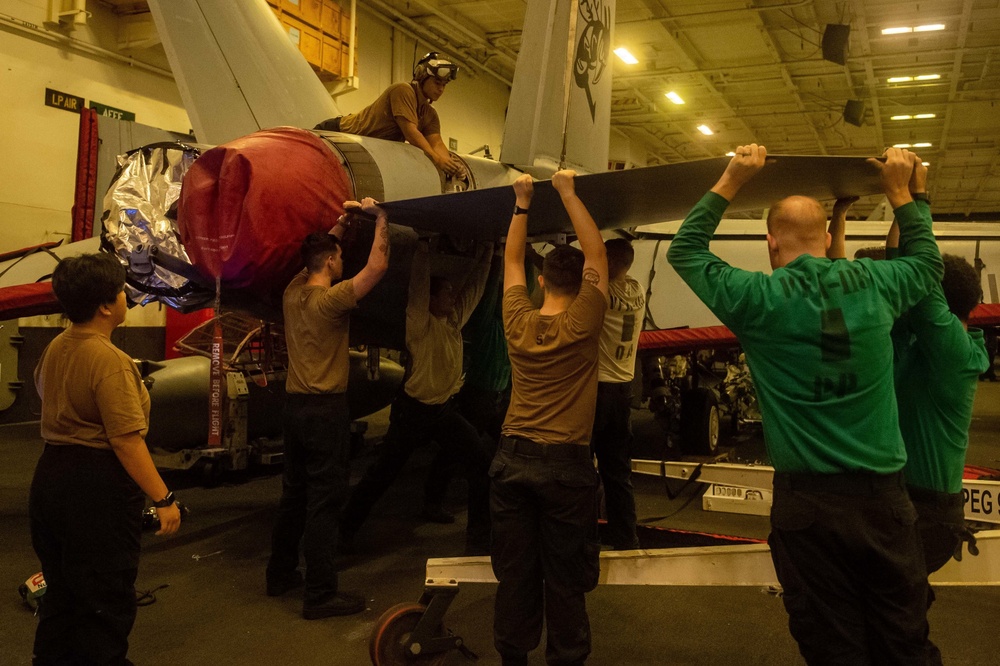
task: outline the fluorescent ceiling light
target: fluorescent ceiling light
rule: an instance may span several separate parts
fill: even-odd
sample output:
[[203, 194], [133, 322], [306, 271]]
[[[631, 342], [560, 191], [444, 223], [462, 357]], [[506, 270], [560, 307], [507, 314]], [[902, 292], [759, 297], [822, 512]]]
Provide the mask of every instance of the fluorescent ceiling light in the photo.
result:
[[625, 47], [619, 47], [614, 50], [614, 52], [621, 60], [627, 64], [633, 65], [639, 62]]
[[914, 117], [910, 115], [896, 115], [890, 117], [890, 120], [896, 121], [909, 120], [910, 120]]
[[919, 75], [915, 77], [915, 80], [919, 81], [932, 80], [936, 80], [941, 78], [941, 74], [927, 74], [925, 75]]
[[896, 148], [910, 148], [912, 144], [906, 143], [900, 143], [898, 144], [894, 144], [893, 147]]
[[711, 135], [715, 133], [706, 125], [702, 124], [697, 127], [698, 131], [705, 135]]
[[907, 26], [893, 27], [882, 29], [880, 34], [889, 35], [937, 31], [946, 29], [945, 24], [926, 24], [921, 26], [911, 27]]
[[919, 142], [919, 143], [912, 144], [914, 148], [918, 148], [931, 147], [933, 143], [927, 142]]
[[936, 118], [936, 114], [932, 113], [920, 113], [922, 114], [917, 114], [913, 117], [916, 119], [929, 119]]
[[725, 155], [731, 157], [736, 155], [737, 154], [733, 151], [730, 151], [725, 154]]
[[891, 77], [887, 79], [887, 83], [897, 83], [908, 82], [913, 81], [913, 77], [909, 76], [897, 76], [895, 77]]
[[665, 94], [666, 97], [675, 104], [680, 105], [685, 104], [685, 102], [675, 91], [671, 91]]
[[925, 167], [930, 165], [930, 162], [926, 161], [924, 161], [923, 160], [922, 165], [925, 166]]

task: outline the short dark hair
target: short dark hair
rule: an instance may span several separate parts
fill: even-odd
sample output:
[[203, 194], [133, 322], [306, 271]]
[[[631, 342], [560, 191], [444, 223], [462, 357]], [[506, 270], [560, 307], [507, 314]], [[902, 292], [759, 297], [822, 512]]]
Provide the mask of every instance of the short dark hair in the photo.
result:
[[100, 306], [115, 302], [126, 281], [126, 270], [117, 257], [109, 253], [102, 252], [95, 254], [85, 254], [63, 259], [56, 265], [52, 275], [52, 288], [70, 321], [74, 323], [85, 323], [94, 318]]
[[301, 248], [301, 255], [304, 265], [311, 274], [320, 271], [323, 264], [329, 256], [335, 253], [340, 246], [339, 239], [335, 236], [326, 232], [313, 232], [303, 240]]
[[974, 267], [963, 257], [950, 254], [943, 254], [942, 259], [944, 263], [944, 276], [942, 282], [943, 289], [950, 311], [963, 322], [967, 321], [972, 310], [981, 302], [982, 294], [980, 278]]
[[574, 295], [578, 293], [581, 285], [584, 262], [584, 256], [582, 251], [569, 245], [561, 245], [556, 247], [544, 256], [542, 273], [546, 289], [558, 293], [569, 295]]
[[631, 243], [627, 239], [621, 238], [612, 238], [605, 242], [606, 251], [609, 273], [609, 278], [617, 276], [620, 272], [629, 270], [634, 260], [634, 249]]

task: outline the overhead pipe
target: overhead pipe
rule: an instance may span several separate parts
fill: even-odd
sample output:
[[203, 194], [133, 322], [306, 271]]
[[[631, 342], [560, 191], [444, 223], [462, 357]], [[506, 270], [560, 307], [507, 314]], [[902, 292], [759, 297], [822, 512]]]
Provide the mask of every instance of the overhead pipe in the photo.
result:
[[[377, 18], [387, 24], [398, 29], [411, 38], [433, 45], [438, 42], [438, 38], [432, 34], [425, 28], [391, 7], [378, 0], [370, 0], [364, 4], [364, 8]], [[477, 71], [482, 71], [489, 74], [509, 87], [512, 85], [512, 81], [488, 67], [478, 63], [465, 61], [451, 57], [458, 64]], [[442, 49], [450, 54], [454, 51], [450, 49]], [[417, 33], [424, 32], [423, 36]], [[379, 9], [374, 9], [373, 5]]]
[[172, 72], [155, 66], [146, 64], [112, 51], [104, 49], [84, 41], [49, 30], [5, 13], [0, 13], [0, 25], [37, 37], [41, 38], [65, 48], [72, 48], [87, 54], [98, 56], [123, 63], [133, 67], [171, 79], [175, 78]]

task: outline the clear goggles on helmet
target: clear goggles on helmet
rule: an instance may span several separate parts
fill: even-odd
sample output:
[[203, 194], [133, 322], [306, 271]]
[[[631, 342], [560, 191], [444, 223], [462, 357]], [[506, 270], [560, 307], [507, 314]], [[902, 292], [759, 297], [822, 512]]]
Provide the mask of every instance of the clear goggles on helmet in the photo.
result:
[[425, 65], [425, 70], [428, 75], [447, 81], [456, 80], [459, 66], [447, 61], [432, 60]]

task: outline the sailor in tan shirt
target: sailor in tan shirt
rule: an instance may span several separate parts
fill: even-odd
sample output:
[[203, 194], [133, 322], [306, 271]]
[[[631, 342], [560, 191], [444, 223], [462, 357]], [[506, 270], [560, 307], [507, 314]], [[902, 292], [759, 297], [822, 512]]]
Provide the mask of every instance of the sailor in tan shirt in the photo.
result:
[[516, 205], [506, 242], [503, 314], [513, 378], [512, 398], [502, 430], [501, 445], [491, 465], [492, 566], [498, 581], [494, 623], [495, 645], [505, 666], [527, 665], [527, 654], [537, 647], [545, 619], [547, 663], [583, 664], [590, 652], [591, 640], [584, 594], [596, 586], [599, 575], [596, 492], [598, 483], [589, 448], [597, 394], [598, 342], [607, 305], [608, 269], [604, 245], [595, 223], [575, 192], [574, 171], [559, 171], [551, 179], [568, 213], [583, 252], [570, 246], [558, 246], [545, 256], [539, 283], [545, 295], [541, 309], [534, 308], [528, 297], [524, 267], [527, 216], [534, 188], [529, 175], [515, 181]]
[[[477, 432], [459, 412], [454, 397], [462, 386], [462, 329], [482, 295], [489, 272], [492, 244], [479, 247], [475, 267], [457, 293], [448, 280], [430, 275], [428, 244], [421, 240], [414, 252], [406, 314], [406, 343], [410, 358], [406, 383], [391, 407], [389, 429], [379, 450], [378, 457], [355, 488], [345, 509], [340, 528], [346, 536], [356, 534], [375, 504], [396, 478], [415, 449], [435, 440], [444, 452], [437, 460], [462, 465], [469, 484], [469, 507], [466, 553], [485, 553], [488, 549], [489, 537], [487, 472], [489, 457]], [[425, 490], [424, 518], [436, 522], [451, 522], [455, 519], [441, 508], [443, 488], [436, 484], [440, 477], [430, 475]]]
[[600, 344], [597, 403], [591, 447], [597, 460], [604, 491], [607, 519], [606, 540], [617, 550], [639, 549], [636, 527], [636, 514], [631, 475], [632, 428], [631, 423], [632, 383], [634, 373], [638, 335], [642, 328], [645, 310], [645, 297], [642, 287], [627, 273], [634, 259], [634, 251], [629, 241], [623, 238], [613, 238], [605, 242], [609, 271], [609, 307], [605, 315]]
[[[345, 202], [346, 213], [330, 233], [317, 232], [304, 239], [301, 250], [305, 269], [290, 282], [282, 298], [289, 363], [283, 424], [285, 460], [282, 493], [272, 539], [272, 552], [266, 571], [267, 595], [276, 597], [302, 584], [303, 579], [298, 570], [300, 540], [306, 565], [303, 617], [308, 620], [360, 612], [365, 608], [364, 597], [340, 592], [334, 563], [338, 516], [349, 489], [349, 417], [346, 395], [349, 366], [348, 334], [350, 310], [378, 283], [388, 268], [389, 240], [386, 215], [369, 197], [361, 203]], [[343, 265], [339, 240], [359, 210], [377, 217], [373, 242], [367, 265], [352, 278], [341, 280]]]
[[115, 664], [127, 663], [128, 637], [136, 617], [135, 584], [139, 562], [143, 493], [153, 499], [163, 536], [176, 532], [182, 519], [177, 505], [155, 467], [144, 440], [149, 421], [149, 396], [133, 360], [111, 343], [110, 336], [126, 317], [125, 269], [114, 255], [104, 253], [65, 258], [54, 268], [52, 287], [72, 324], [43, 350], [33, 378], [42, 401], [41, 430], [45, 445], [31, 485], [29, 507], [32, 540], [47, 586], [39, 607], [33, 662], [38, 665], [64, 663]]
[[461, 161], [450, 153], [442, 140], [440, 122], [437, 112], [431, 105], [443, 95], [446, 85], [456, 78], [459, 67], [447, 60], [439, 57], [438, 53], [432, 52], [425, 55], [416, 65], [411, 83], [399, 83], [391, 85], [369, 106], [356, 113], [329, 119], [317, 125], [316, 129], [338, 131], [392, 141], [405, 141], [421, 149], [437, 168], [449, 175], [462, 176], [465, 170]]

